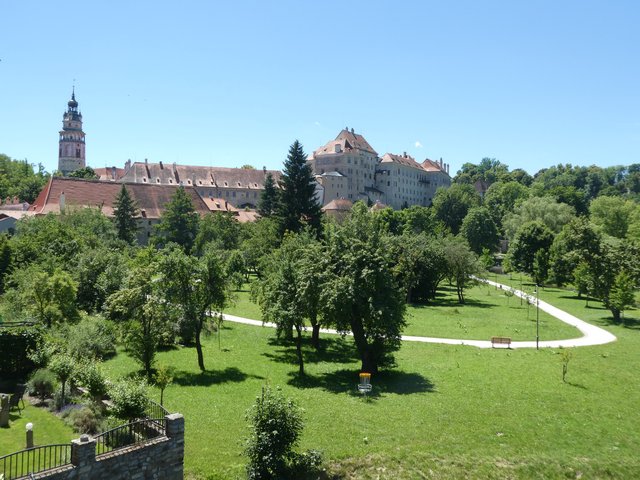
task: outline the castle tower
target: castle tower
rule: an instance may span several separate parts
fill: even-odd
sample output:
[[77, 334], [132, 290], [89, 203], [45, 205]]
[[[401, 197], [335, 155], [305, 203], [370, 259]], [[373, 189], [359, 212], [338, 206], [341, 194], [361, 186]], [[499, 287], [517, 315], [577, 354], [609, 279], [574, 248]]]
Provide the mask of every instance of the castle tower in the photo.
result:
[[76, 170], [86, 166], [85, 149], [85, 134], [82, 129], [82, 115], [78, 110], [78, 103], [75, 98], [75, 91], [73, 90], [71, 99], [68, 103], [68, 109], [63, 116], [63, 128], [60, 132], [58, 170], [65, 176]]

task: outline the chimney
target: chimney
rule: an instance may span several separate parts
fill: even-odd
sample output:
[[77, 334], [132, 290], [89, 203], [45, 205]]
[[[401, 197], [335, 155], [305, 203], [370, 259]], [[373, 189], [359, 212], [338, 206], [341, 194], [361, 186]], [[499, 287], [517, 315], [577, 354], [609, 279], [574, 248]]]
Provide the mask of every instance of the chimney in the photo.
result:
[[266, 166], [263, 166], [263, 172], [266, 176], [267, 171]]
[[174, 173], [177, 171], [176, 165], [176, 161], [175, 163], [174, 161], [172, 165]]
[[351, 128], [351, 133], [354, 134], [354, 130], [355, 129]]
[[406, 158], [407, 158], [407, 153], [405, 152], [407, 151], [403, 152], [403, 157]]
[[148, 160], [146, 157], [144, 161], [146, 166], [147, 164], [148, 166]]
[[131, 159], [128, 159], [125, 163], [125, 170], [128, 171], [130, 169], [131, 165]]
[[441, 170], [443, 167], [443, 162], [442, 157], [440, 157], [439, 163]]
[[59, 207], [60, 213], [64, 213], [65, 207], [65, 196], [64, 191], [62, 191], [59, 197]]
[[115, 166], [112, 166], [111, 171], [111, 175], [113, 180], [116, 180], [116, 173], [117, 171]]
[[163, 165], [162, 161], [159, 161], [159, 165], [161, 170], [163, 169]]

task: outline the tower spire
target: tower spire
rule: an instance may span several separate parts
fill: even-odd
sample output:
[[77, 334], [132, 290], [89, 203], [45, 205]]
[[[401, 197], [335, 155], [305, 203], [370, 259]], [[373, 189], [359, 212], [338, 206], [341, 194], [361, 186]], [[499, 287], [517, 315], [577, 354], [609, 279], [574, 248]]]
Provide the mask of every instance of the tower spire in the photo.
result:
[[67, 103], [68, 107], [67, 111], [63, 115], [63, 128], [59, 133], [59, 151], [58, 170], [65, 176], [76, 170], [86, 166], [85, 151], [85, 134], [82, 128], [82, 115], [78, 110], [78, 103], [75, 98], [75, 86], [73, 84], [71, 100]]

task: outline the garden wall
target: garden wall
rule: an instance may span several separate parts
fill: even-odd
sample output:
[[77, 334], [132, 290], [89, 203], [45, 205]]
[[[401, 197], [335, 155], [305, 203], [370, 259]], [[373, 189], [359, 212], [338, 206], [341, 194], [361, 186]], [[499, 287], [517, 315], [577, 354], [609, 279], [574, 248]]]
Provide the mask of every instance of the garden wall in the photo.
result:
[[183, 480], [184, 439], [184, 417], [180, 414], [166, 415], [166, 436], [157, 437], [146, 442], [96, 456], [96, 440], [86, 435], [72, 442], [71, 465], [40, 473], [33, 477], [38, 479], [55, 480], [116, 480], [137, 479], [144, 480], [148, 479], [161, 480]]

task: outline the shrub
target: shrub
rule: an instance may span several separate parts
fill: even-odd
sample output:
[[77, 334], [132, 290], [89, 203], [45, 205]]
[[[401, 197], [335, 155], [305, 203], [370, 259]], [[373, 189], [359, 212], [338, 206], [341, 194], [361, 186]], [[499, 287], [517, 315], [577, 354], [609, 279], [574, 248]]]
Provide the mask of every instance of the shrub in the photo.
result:
[[89, 395], [96, 401], [101, 399], [107, 392], [107, 383], [103, 372], [99, 364], [95, 363], [87, 363], [80, 366], [78, 370], [78, 379], [82, 386], [86, 388], [89, 392]]
[[43, 368], [35, 371], [27, 384], [27, 387], [30, 395], [37, 395], [43, 402], [46, 398], [51, 396], [56, 387], [56, 378], [54, 373], [47, 369]]
[[293, 451], [293, 447], [297, 444], [303, 425], [300, 408], [290, 399], [285, 399], [279, 390], [273, 391], [268, 386], [263, 388], [261, 396], [257, 397], [255, 405], [247, 413], [247, 418], [251, 424], [251, 433], [245, 444], [245, 455], [249, 457], [249, 463], [246, 468], [249, 479], [277, 479], [287, 477], [296, 455]]
[[67, 348], [70, 354], [78, 359], [90, 357], [100, 359], [106, 358], [115, 354], [116, 337], [115, 328], [113, 323], [100, 317], [84, 317], [78, 324], [69, 326], [67, 333]]
[[0, 364], [0, 378], [4, 379], [11, 378], [20, 378], [29, 374], [35, 368], [35, 363], [29, 355], [39, 350], [37, 349], [42, 342], [43, 328], [34, 326], [27, 326], [25, 327], [6, 327], [0, 329]]
[[75, 372], [76, 365], [73, 359], [68, 354], [57, 354], [50, 359], [49, 368], [56, 376], [58, 381], [61, 382], [61, 399], [60, 406], [64, 406], [65, 402], [65, 389], [67, 381], [71, 379]]
[[142, 379], [137, 379], [131, 380], [121, 380], [111, 386], [109, 393], [113, 405], [112, 412], [116, 417], [127, 420], [143, 417], [149, 402], [147, 387], [147, 383]]
[[319, 472], [320, 472], [323, 461], [323, 457], [321, 451], [311, 449], [300, 454], [296, 454], [293, 459], [290, 469], [290, 478], [300, 479], [307, 478], [317, 478]]
[[101, 430], [102, 422], [102, 417], [93, 409], [87, 406], [78, 406], [80, 407], [71, 409], [65, 419], [65, 422], [74, 429], [74, 431], [80, 434], [94, 434]]

